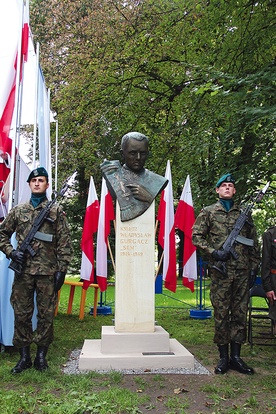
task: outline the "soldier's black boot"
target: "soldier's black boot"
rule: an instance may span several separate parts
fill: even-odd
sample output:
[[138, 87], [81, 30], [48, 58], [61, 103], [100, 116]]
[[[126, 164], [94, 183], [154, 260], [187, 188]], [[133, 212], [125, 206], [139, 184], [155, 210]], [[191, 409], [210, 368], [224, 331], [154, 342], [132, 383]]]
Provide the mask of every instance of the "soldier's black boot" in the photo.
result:
[[36, 358], [35, 356], [34, 365], [35, 369], [39, 371], [44, 371], [48, 369], [48, 365], [46, 360], [46, 356], [48, 349], [48, 347], [44, 346], [38, 346], [37, 349]]
[[243, 374], [252, 375], [254, 374], [254, 369], [248, 366], [240, 357], [241, 344], [232, 341], [231, 344], [230, 364], [230, 369], [235, 370]]
[[226, 345], [218, 345], [219, 352], [220, 354], [220, 358], [214, 372], [216, 373], [214, 374], [224, 374], [228, 371], [229, 367], [228, 345], [229, 344], [224, 344]]
[[32, 363], [30, 355], [30, 346], [27, 346], [19, 349], [20, 357], [21, 357], [19, 361], [13, 369], [12, 367], [11, 373], [14, 374], [20, 373], [24, 370], [28, 369], [32, 367]]

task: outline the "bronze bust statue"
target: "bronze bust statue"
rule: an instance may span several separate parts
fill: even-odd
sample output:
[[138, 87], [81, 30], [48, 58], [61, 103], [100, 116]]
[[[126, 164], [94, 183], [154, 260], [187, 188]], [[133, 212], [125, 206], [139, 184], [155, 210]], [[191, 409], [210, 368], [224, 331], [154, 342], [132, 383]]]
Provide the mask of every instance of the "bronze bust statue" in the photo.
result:
[[118, 200], [120, 208], [120, 213], [121, 221], [128, 221], [142, 215], [147, 209], [156, 197], [166, 186], [168, 182], [166, 178], [152, 172], [144, 168], [148, 155], [148, 138], [144, 135], [138, 132], [130, 132], [123, 136], [121, 142], [121, 152], [124, 164], [122, 166], [118, 160], [109, 161], [105, 160], [101, 165], [101, 169], [109, 190], [113, 198]]

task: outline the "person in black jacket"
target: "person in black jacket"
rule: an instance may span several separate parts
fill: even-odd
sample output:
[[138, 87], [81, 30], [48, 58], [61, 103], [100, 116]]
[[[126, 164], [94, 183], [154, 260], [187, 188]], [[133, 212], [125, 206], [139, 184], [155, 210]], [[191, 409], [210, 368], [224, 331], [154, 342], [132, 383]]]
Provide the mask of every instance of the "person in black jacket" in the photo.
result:
[[269, 301], [270, 310], [269, 313], [270, 318], [274, 321], [274, 334], [276, 334], [276, 226], [271, 226], [263, 235], [262, 260], [262, 264], [261, 275], [263, 287], [266, 293], [266, 295]]

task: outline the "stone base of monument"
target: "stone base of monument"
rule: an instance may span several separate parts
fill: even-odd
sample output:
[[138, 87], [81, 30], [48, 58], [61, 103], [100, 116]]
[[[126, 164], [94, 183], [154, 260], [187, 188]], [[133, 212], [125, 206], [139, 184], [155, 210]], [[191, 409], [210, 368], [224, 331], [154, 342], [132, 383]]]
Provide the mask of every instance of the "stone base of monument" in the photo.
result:
[[175, 339], [170, 339], [168, 333], [160, 326], [155, 326], [155, 331], [151, 333], [119, 332], [115, 332], [115, 326], [103, 326], [101, 340], [85, 340], [79, 359], [79, 368], [81, 371], [86, 370], [91, 370], [95, 371], [104, 370], [139, 369], [145, 370], [166, 368], [164, 369], [183, 368], [194, 369], [194, 356], [182, 345]]

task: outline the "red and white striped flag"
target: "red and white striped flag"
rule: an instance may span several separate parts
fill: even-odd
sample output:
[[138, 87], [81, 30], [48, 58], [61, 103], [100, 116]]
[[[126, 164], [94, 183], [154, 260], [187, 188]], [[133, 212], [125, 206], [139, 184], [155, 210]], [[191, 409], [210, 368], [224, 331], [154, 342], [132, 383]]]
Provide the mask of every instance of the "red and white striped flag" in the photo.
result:
[[196, 248], [192, 242], [192, 227], [195, 221], [195, 217], [192, 198], [190, 183], [190, 178], [188, 174], [186, 180], [176, 212], [175, 217], [175, 227], [181, 230], [184, 234], [183, 266], [183, 285], [188, 288], [194, 293], [194, 282], [197, 278], [197, 271]]
[[174, 216], [173, 194], [172, 185], [172, 179], [170, 165], [170, 161], [168, 160], [166, 169], [165, 176], [168, 180], [168, 184], [162, 192], [161, 194], [160, 203], [158, 211], [157, 219], [160, 223], [160, 227], [158, 237], [158, 241], [164, 251], [163, 256], [163, 277], [165, 288], [166, 288], [174, 292], [176, 291], [177, 278], [176, 269], [176, 254], [175, 239]]
[[82, 254], [81, 273], [80, 271], [81, 278], [83, 281], [83, 289], [87, 290], [89, 284], [94, 282], [94, 250], [93, 235], [97, 230], [98, 226], [99, 210], [99, 203], [95, 188], [94, 181], [92, 177], [90, 177], [90, 183], [87, 204], [84, 221], [84, 223], [81, 244]]
[[100, 211], [97, 236], [96, 259], [96, 268], [97, 282], [100, 288], [101, 292], [105, 291], [107, 288], [107, 278], [108, 274], [107, 267], [107, 257], [108, 241], [108, 237], [110, 233], [110, 221], [115, 219], [114, 207], [113, 205], [112, 198], [107, 188], [105, 179], [102, 177], [101, 197], [100, 206]]

